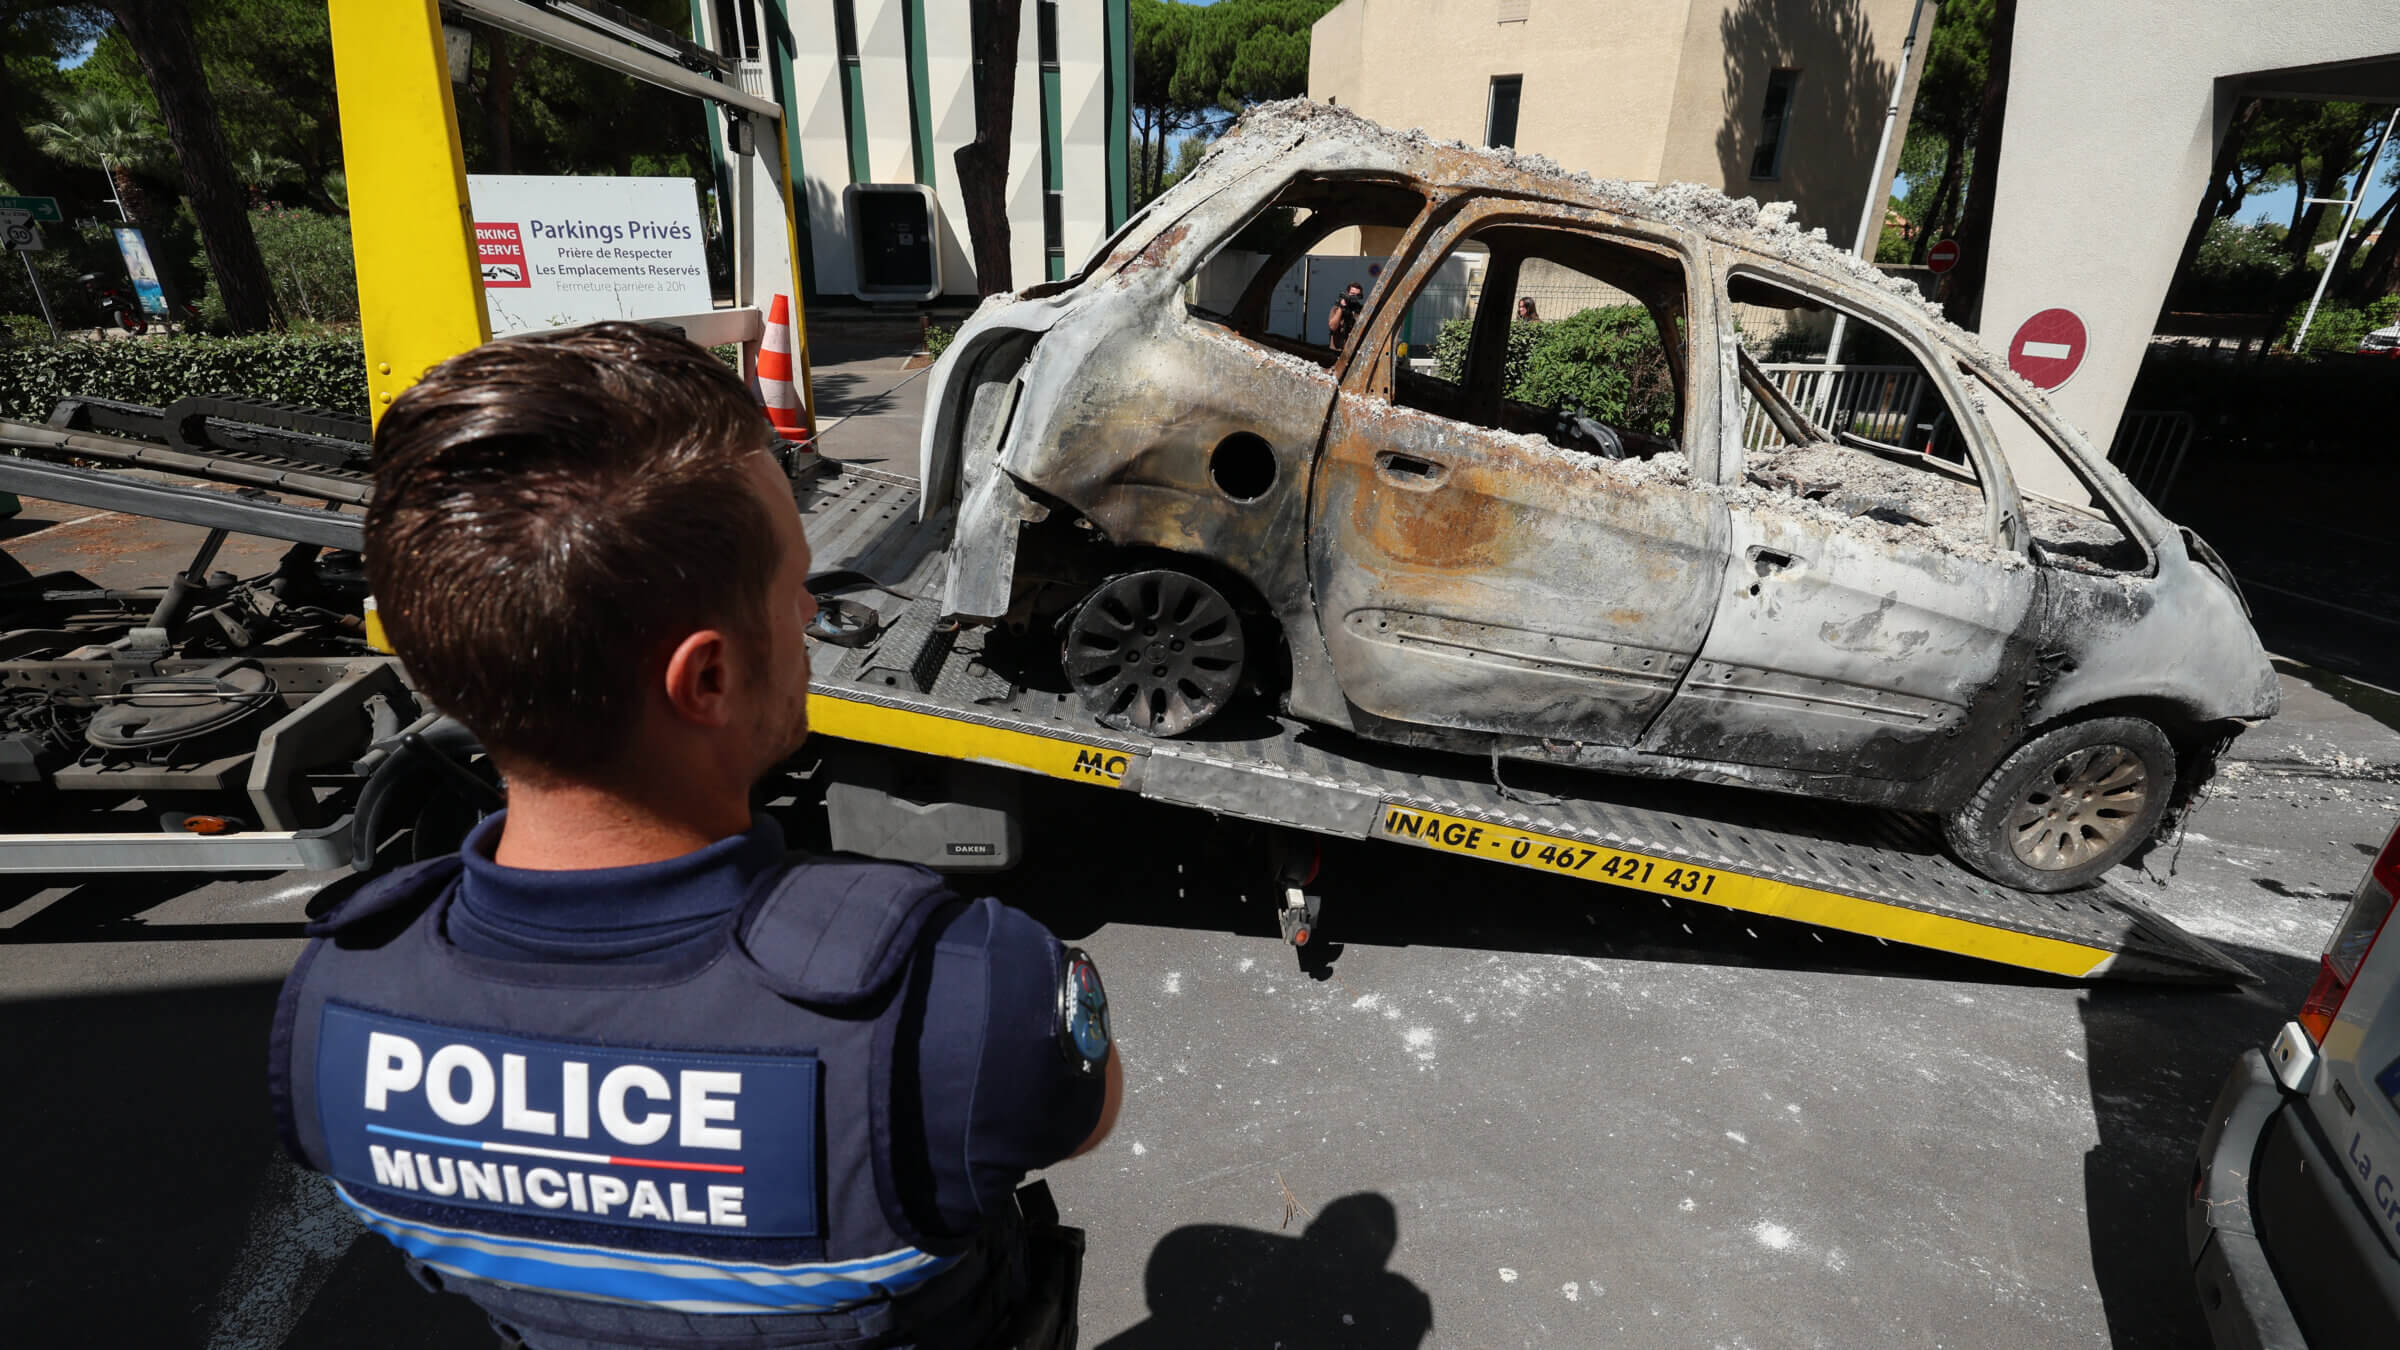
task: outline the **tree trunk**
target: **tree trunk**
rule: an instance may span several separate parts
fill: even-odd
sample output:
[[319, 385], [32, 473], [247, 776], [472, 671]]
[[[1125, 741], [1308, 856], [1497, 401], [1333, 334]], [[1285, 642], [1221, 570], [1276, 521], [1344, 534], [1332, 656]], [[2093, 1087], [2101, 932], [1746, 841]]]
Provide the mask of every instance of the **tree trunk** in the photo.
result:
[[2400, 204], [2400, 190], [2396, 190], [2377, 211], [2372, 219], [2361, 222], [2355, 227], [2348, 245], [2333, 262], [2337, 269], [2358, 253], [2361, 242], [2381, 229], [2380, 235], [2356, 268], [2348, 272], [2336, 271], [2328, 293], [2344, 299], [2361, 302], [2379, 297], [2392, 289], [2391, 278], [2395, 256], [2400, 254], [2400, 228], [2395, 228], [2395, 206]]
[[1996, 0], [1990, 32], [1990, 64], [1978, 116], [1973, 168], [1958, 232], [1962, 260], [1953, 272], [1946, 308], [1951, 320], [1972, 331], [1978, 326], [1988, 267], [1991, 234], [2001, 156], [2016, 0]]
[[971, 46], [976, 65], [975, 82], [976, 136], [954, 154], [977, 276], [978, 293], [984, 296], [1013, 290], [1010, 230], [1006, 197], [1018, 57], [1022, 0], [970, 0]]
[[484, 111], [494, 173], [509, 174], [515, 171], [513, 159], [513, 87], [519, 71], [519, 63], [514, 57], [508, 35], [488, 27], [484, 30], [489, 54], [484, 82], [478, 100]]
[[256, 332], [280, 326], [271, 286], [248, 216], [246, 194], [234, 172], [201, 65], [188, 9], [182, 0], [109, 0], [108, 8], [142, 66], [156, 96], [226, 314], [235, 332]]
[[1919, 229], [1911, 251], [1911, 264], [1923, 266], [1949, 209], [1964, 160], [1964, 144], [1963, 137], [1946, 137], [1945, 161], [1935, 196], [1930, 202], [1924, 219], [1918, 222]]
[[2162, 315], [2172, 308], [2186, 282], [2191, 265], [2214, 222], [2239, 210], [2240, 200], [2230, 181], [2237, 178], [2241, 152], [2251, 125], [2263, 103], [2257, 98], [2246, 98], [2237, 107], [2219, 144], [2206, 191], [2173, 271], [2168, 299], [2162, 303]]
[[2400, 228], [2388, 224], [2381, 236], [2369, 250], [2357, 271], [2352, 286], [2352, 295], [2361, 301], [2374, 299], [2400, 291]]

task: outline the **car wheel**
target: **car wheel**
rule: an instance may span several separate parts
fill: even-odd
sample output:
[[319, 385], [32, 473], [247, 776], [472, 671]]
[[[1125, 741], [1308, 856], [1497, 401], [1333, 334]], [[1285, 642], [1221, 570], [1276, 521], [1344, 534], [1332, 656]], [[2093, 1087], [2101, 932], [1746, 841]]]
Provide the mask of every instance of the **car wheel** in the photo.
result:
[[2132, 717], [2104, 717], [2067, 725], [2032, 739], [2003, 760], [1945, 824], [1948, 842], [1960, 861], [1986, 877], [2015, 888], [2042, 894], [2084, 885], [2130, 855], [2150, 837], [2167, 808], [2175, 782], [2176, 754], [2165, 733], [2152, 722]]
[[1238, 690], [1244, 670], [1245, 646], [1241, 617], [1222, 593], [1196, 577], [1170, 570], [1149, 570], [1113, 577], [1095, 588], [1068, 616], [1061, 662], [1073, 687], [1094, 716], [1105, 725], [1161, 737], [1174, 737], [1199, 727], [1222, 710]]

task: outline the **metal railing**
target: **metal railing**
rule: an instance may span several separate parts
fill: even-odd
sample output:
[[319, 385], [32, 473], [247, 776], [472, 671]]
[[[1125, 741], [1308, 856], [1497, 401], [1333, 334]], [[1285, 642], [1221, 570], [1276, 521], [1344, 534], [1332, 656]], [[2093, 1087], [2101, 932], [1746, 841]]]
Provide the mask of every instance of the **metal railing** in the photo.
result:
[[[1926, 378], [1916, 366], [1827, 365], [1819, 363], [1776, 363], [1759, 367], [1794, 406], [1827, 432], [1847, 431], [1880, 442], [1905, 445], [1926, 396]], [[1744, 392], [1742, 434], [1744, 447], [1755, 450], [1777, 442], [1781, 438], [1762, 404]]]
[[2178, 478], [2194, 434], [2194, 422], [2190, 413], [2175, 411], [2127, 411], [2123, 416], [2107, 456], [2155, 506], [2163, 503]]

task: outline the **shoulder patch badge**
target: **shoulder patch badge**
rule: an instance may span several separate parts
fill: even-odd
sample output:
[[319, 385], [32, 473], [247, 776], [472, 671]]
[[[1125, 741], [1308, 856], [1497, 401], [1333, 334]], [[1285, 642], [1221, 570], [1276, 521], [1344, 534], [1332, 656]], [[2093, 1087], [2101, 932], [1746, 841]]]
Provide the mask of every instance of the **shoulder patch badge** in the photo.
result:
[[1057, 1040], [1062, 1054], [1080, 1073], [1091, 1077], [1103, 1071], [1111, 1046], [1107, 999], [1098, 971], [1088, 954], [1080, 948], [1067, 948], [1065, 954], [1058, 1004]]

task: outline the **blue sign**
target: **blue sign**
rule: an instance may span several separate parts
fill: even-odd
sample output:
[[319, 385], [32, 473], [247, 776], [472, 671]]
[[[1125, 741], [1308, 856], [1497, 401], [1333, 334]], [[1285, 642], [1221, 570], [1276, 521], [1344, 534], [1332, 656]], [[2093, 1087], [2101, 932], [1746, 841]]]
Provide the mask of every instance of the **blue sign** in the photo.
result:
[[113, 231], [130, 279], [144, 312], [152, 317], [165, 319], [169, 312], [164, 292], [141, 230], [132, 226], [117, 226]]

